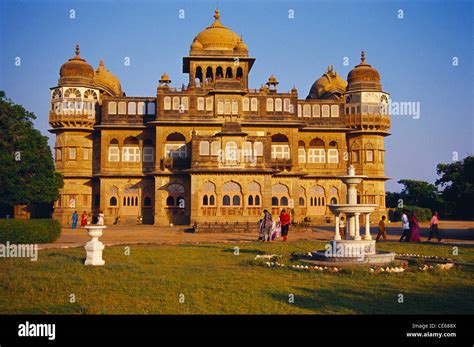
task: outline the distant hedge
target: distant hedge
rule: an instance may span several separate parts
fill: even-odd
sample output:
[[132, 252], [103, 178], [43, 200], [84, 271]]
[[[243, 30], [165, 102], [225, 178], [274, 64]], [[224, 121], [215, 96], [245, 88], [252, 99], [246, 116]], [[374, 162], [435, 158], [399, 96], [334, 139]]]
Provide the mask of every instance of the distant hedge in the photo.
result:
[[414, 211], [416, 217], [418, 221], [428, 221], [432, 218], [432, 213], [430, 209], [428, 208], [424, 208], [416, 206], [410, 206], [406, 205], [403, 209], [395, 209], [389, 210], [389, 220], [393, 222], [401, 221], [401, 217], [403, 213], [403, 210], [407, 210], [410, 212]]
[[11, 243], [21, 244], [46, 243], [54, 242], [60, 236], [61, 230], [61, 225], [58, 221], [49, 219], [18, 220], [12, 219], [0, 219], [0, 243], [4, 244], [8, 241]]

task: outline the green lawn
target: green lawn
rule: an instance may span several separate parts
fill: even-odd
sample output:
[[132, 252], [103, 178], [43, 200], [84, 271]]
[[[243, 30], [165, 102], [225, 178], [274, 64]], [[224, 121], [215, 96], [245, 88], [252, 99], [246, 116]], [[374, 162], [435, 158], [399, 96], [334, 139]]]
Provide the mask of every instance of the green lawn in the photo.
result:
[[[292, 252], [303, 252], [324, 248], [324, 243], [301, 241], [297, 242], [262, 244], [257, 243], [184, 245], [178, 246], [166, 245], [132, 246], [130, 255], [125, 255], [123, 246], [106, 248], [104, 252], [105, 267], [84, 267], [85, 252], [83, 248], [75, 249], [40, 251], [38, 262], [33, 262], [28, 259], [0, 259], [0, 313], [52, 313], [91, 314], [140, 313], [175, 314], [373, 314], [379, 313], [398, 314], [440, 314], [451, 313], [474, 314], [474, 273], [464, 269], [422, 272], [416, 270], [399, 274], [371, 274], [365, 269], [357, 269], [351, 274], [339, 274], [299, 271], [286, 268], [280, 269], [262, 267], [248, 264], [257, 254], [274, 253], [284, 255], [284, 264], [291, 264], [289, 257]], [[474, 246], [460, 246], [458, 256], [453, 256], [451, 245], [380, 243], [377, 249], [453, 258], [463, 261], [474, 262]], [[399, 293], [404, 295], [404, 303], [397, 303]], [[237, 245], [240, 249], [240, 255], [234, 255], [234, 249]], [[70, 294], [75, 294], [76, 302], [70, 303]], [[289, 294], [294, 294], [294, 303], [289, 303]], [[185, 303], [180, 303], [180, 294], [184, 294]]]

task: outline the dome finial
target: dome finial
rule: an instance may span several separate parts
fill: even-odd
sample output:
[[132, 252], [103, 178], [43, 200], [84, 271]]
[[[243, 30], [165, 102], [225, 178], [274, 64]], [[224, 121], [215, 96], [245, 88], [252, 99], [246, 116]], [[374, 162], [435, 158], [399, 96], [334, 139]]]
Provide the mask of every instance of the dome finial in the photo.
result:
[[80, 52], [80, 48], [79, 44], [76, 44], [75, 53], [77, 58], [78, 56], [79, 58]]
[[365, 64], [365, 52], [363, 49], [361, 52], [361, 64]]
[[217, 7], [215, 11], [214, 18], [217, 20], [219, 20], [220, 16], [219, 10]]

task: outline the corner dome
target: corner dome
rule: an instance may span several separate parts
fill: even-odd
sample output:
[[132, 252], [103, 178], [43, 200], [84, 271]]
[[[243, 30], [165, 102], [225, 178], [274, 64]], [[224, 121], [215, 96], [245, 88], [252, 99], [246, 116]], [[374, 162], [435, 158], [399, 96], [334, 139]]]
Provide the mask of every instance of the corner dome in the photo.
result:
[[365, 53], [363, 50], [361, 53], [361, 60], [360, 64], [356, 65], [349, 73], [347, 78], [348, 82], [347, 90], [358, 90], [362, 89], [371, 90], [381, 91], [382, 89], [380, 82], [380, 75], [378, 71], [370, 65], [365, 62]]
[[346, 90], [347, 82], [342, 78], [334, 71], [333, 66], [328, 66], [327, 70], [320, 78], [315, 81], [311, 87], [308, 95], [306, 99], [330, 99], [339, 98]]
[[60, 69], [60, 77], [58, 85], [73, 84], [77, 84], [92, 85], [94, 77], [94, 71], [91, 65], [86, 62], [86, 60], [80, 57], [80, 50], [79, 45], [76, 45], [75, 56], [62, 65]]
[[94, 81], [97, 87], [102, 89], [106, 91], [110, 94], [114, 96], [119, 96], [123, 95], [123, 93], [119, 79], [108, 70], [105, 68], [104, 61], [100, 60], [99, 66], [95, 72]]
[[248, 54], [248, 49], [240, 36], [228, 28], [222, 25], [219, 20], [220, 16], [219, 10], [216, 8], [214, 16], [215, 20], [211, 25], [196, 35], [191, 46], [190, 55], [206, 55], [210, 54], [223, 55], [234, 55], [236, 51], [246, 55]]

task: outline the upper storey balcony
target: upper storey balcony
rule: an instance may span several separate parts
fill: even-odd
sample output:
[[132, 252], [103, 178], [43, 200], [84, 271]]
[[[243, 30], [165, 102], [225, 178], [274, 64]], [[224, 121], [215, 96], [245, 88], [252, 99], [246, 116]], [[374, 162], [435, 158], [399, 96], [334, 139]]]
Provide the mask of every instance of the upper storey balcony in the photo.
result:
[[346, 126], [352, 129], [358, 130], [369, 131], [380, 131], [387, 132], [390, 128], [390, 116], [382, 114], [350, 114], [345, 116]]
[[96, 102], [93, 100], [78, 98], [57, 98], [51, 101], [51, 106], [49, 114], [49, 123], [53, 129], [62, 128], [81, 128], [92, 129], [95, 123], [96, 117], [96, 110], [98, 106]]
[[156, 118], [156, 98], [146, 97], [124, 97], [120, 98], [110, 98], [104, 99], [102, 107], [101, 119], [100, 124], [102, 125], [125, 126], [142, 126]]

